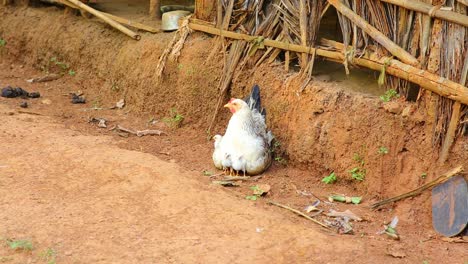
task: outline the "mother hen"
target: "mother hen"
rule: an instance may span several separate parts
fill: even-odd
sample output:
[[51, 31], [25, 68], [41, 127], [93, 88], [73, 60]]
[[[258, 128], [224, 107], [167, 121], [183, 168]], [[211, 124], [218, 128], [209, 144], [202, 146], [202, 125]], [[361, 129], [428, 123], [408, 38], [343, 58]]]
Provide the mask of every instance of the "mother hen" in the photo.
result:
[[229, 165], [231, 169], [251, 175], [256, 175], [265, 171], [271, 164], [272, 159], [270, 149], [273, 136], [271, 132], [267, 130], [265, 119], [265, 110], [261, 108], [260, 93], [259, 87], [255, 84], [250, 95], [245, 100], [232, 98], [225, 106], [231, 111], [232, 115], [227, 127], [225, 135], [216, 137], [215, 148], [213, 155], [213, 160], [217, 168], [224, 167], [219, 164]]

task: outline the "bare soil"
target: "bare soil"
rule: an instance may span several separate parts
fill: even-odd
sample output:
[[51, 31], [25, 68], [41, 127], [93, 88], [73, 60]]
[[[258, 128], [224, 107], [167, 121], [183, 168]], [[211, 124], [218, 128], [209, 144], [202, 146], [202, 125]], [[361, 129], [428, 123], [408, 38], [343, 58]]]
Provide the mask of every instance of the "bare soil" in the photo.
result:
[[[95, 20], [66, 15], [56, 7], [42, 8], [0, 7], [0, 37], [7, 39], [7, 46], [0, 51], [0, 87], [10, 85], [41, 92], [42, 98], [27, 100], [30, 107], [24, 110], [18, 105], [25, 100], [0, 98], [0, 134], [2, 138], [0, 168], [0, 238], [31, 239], [36, 248], [30, 252], [13, 251], [5, 246], [0, 246], [0, 256], [13, 263], [44, 263], [40, 255], [49, 247], [57, 251], [57, 263], [323, 263], [423, 263], [466, 263], [466, 244], [445, 243], [433, 230], [431, 224], [431, 198], [429, 192], [374, 212], [366, 207], [377, 199], [405, 192], [422, 184], [457, 164], [467, 165], [467, 140], [463, 137], [456, 142], [449, 162], [438, 166], [431, 142], [431, 114], [424, 102], [414, 103], [400, 101], [384, 104], [375, 96], [352, 92], [338, 82], [314, 81], [301, 95], [297, 96], [298, 84], [293, 72], [285, 73], [281, 64], [248, 67], [235, 77], [230, 96], [240, 97], [248, 93], [253, 83], [259, 83], [268, 116], [268, 123], [281, 144], [277, 160], [258, 182], [243, 181], [240, 187], [229, 189], [214, 185], [202, 171], [216, 172], [211, 161], [212, 142], [207, 141], [206, 129], [217, 98], [217, 85], [222, 69], [222, 54], [216, 55], [213, 61], [206, 61], [214, 40], [196, 32], [189, 38], [178, 62], [171, 62], [167, 66], [162, 84], [158, 84], [153, 75], [159, 56], [173, 34], [143, 34], [141, 42], [130, 40]], [[265, 204], [270, 199], [300, 209], [317, 199], [303, 193], [311, 193], [323, 200], [332, 192], [363, 196], [363, 205], [322, 204], [323, 209], [350, 210], [367, 220], [354, 224], [355, 235], [337, 235], [285, 210]], [[117, 124], [134, 129], [162, 129], [168, 136], [125, 137], [87, 122], [92, 117], [107, 118], [109, 127]], [[61, 70], [49, 60], [53, 57], [69, 65], [76, 73], [48, 83], [29, 83], [24, 80]], [[399, 215], [401, 240], [397, 241], [375, 234], [395, 215]], [[273, 187], [268, 195], [255, 202], [245, 200], [251, 186], [261, 182]], [[179, 129], [172, 129], [163, 121], [173, 107], [186, 118]], [[357, 165], [366, 169], [366, 178], [362, 183], [351, 180], [348, 171]], [[71, 105], [69, 93], [83, 90], [88, 102], [84, 105]], [[338, 184], [324, 185], [320, 179], [334, 170], [339, 177]], [[223, 112], [214, 131], [222, 133], [230, 115]], [[108, 110], [122, 97], [127, 101], [124, 109]], [[364, 159], [364, 166], [352, 159], [355, 152]], [[387, 155], [378, 154], [378, 149], [383, 146], [389, 150]]]

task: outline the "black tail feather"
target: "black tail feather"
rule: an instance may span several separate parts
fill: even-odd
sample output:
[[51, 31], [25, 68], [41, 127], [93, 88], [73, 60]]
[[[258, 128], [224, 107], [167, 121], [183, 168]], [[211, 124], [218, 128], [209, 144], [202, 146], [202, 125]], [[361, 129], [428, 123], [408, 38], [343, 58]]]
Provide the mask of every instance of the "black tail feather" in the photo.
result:
[[263, 110], [261, 106], [260, 90], [259, 86], [255, 84], [252, 89], [251, 93], [244, 99], [249, 106], [249, 108], [253, 110], [255, 109], [256, 110], [264, 116], [266, 116], [266, 112], [264, 108]]

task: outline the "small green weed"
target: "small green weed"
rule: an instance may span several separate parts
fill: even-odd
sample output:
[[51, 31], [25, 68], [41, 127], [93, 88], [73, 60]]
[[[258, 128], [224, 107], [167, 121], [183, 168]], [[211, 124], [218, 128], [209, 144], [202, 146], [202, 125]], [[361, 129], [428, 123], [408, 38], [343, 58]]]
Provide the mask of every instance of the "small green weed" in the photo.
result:
[[353, 160], [357, 162], [362, 166], [364, 166], [365, 162], [364, 163], [364, 158], [358, 153], [354, 153], [353, 156]]
[[429, 261], [427, 260], [423, 260], [422, 264], [429, 264]]
[[366, 171], [366, 170], [359, 167], [356, 167], [352, 169], [348, 172], [351, 174], [352, 179], [358, 180], [359, 181], [363, 181], [365, 179]]
[[394, 89], [389, 89], [383, 95], [379, 97], [383, 102], [388, 102], [395, 98], [398, 98], [399, 96], [398, 92]]
[[322, 181], [323, 182], [327, 184], [331, 184], [337, 181], [337, 178], [334, 172], [333, 171], [330, 175], [323, 178]]
[[177, 128], [180, 127], [184, 119], [184, 116], [178, 112], [175, 108], [171, 108], [170, 111], [170, 116], [162, 119], [162, 121], [166, 123], [168, 125], [173, 128]]
[[425, 172], [421, 174], [421, 178], [424, 179], [428, 178], [427, 177], [427, 173]]
[[380, 155], [384, 155], [389, 153], [389, 152], [388, 148], [387, 148], [383, 146], [381, 146], [380, 148], [379, 146], [378, 152]]
[[31, 241], [27, 240], [15, 240], [7, 239], [6, 242], [9, 247], [14, 250], [22, 250], [26, 251], [26, 250], [30, 251], [33, 249], [33, 245]]
[[68, 64], [65, 63], [58, 60], [57, 57], [52, 57], [50, 60], [54, 65], [59, 67], [59, 68], [63, 70], [67, 70], [69, 68]]
[[47, 261], [47, 264], [55, 264], [56, 262], [56, 254], [55, 250], [51, 248], [48, 248], [40, 254], [41, 258], [46, 261]]
[[7, 43], [5, 39], [4, 41], [4, 39], [0, 37], [0, 47], [5, 47]]
[[46, 63], [48, 64], [42, 67], [42, 68], [45, 72], [49, 72], [51, 65], [57, 67], [59, 70], [61, 75], [67, 74], [71, 76], [75, 76], [76, 74], [76, 72], [70, 68], [68, 64], [59, 60], [57, 57], [53, 57]]
[[254, 185], [256, 186], [252, 186], [249, 188], [253, 191], [253, 195], [249, 195], [245, 197], [245, 199], [255, 201], [265, 193], [265, 191], [261, 189], [258, 185]]
[[274, 141], [270, 151], [271, 151], [272, 154], [273, 152], [274, 158], [275, 156], [274, 160], [285, 166], [287, 165], [287, 160], [282, 156], [280, 152], [281, 152], [281, 142], [276, 139], [274, 139]]

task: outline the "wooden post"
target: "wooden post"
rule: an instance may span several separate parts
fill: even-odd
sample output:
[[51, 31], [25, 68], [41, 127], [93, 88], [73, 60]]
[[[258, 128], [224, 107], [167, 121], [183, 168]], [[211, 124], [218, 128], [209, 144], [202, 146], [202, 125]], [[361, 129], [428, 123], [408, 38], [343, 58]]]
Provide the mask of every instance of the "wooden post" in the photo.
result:
[[[299, 21], [300, 27], [301, 41], [301, 45], [303, 46], [307, 46], [308, 31], [307, 22], [307, 13], [306, 0], [300, 0]], [[306, 53], [301, 53], [301, 59], [300, 61], [302, 70], [306, 71], [307, 63], [307, 57], [308, 57]]]
[[328, 0], [328, 2], [336, 8], [336, 10], [349, 19], [356, 25], [364, 31], [377, 42], [387, 49], [391, 54], [398, 58], [403, 62], [414, 66], [418, 64], [418, 60], [405, 50], [396, 44], [383, 34], [346, 6], [339, 0]]
[[213, 17], [216, 4], [217, 0], [195, 0], [195, 17], [199, 19], [207, 21], [211, 21]]
[[162, 16], [160, 8], [161, 8], [161, 0], [150, 0], [149, 15], [150, 13], [151, 18], [161, 19]]

